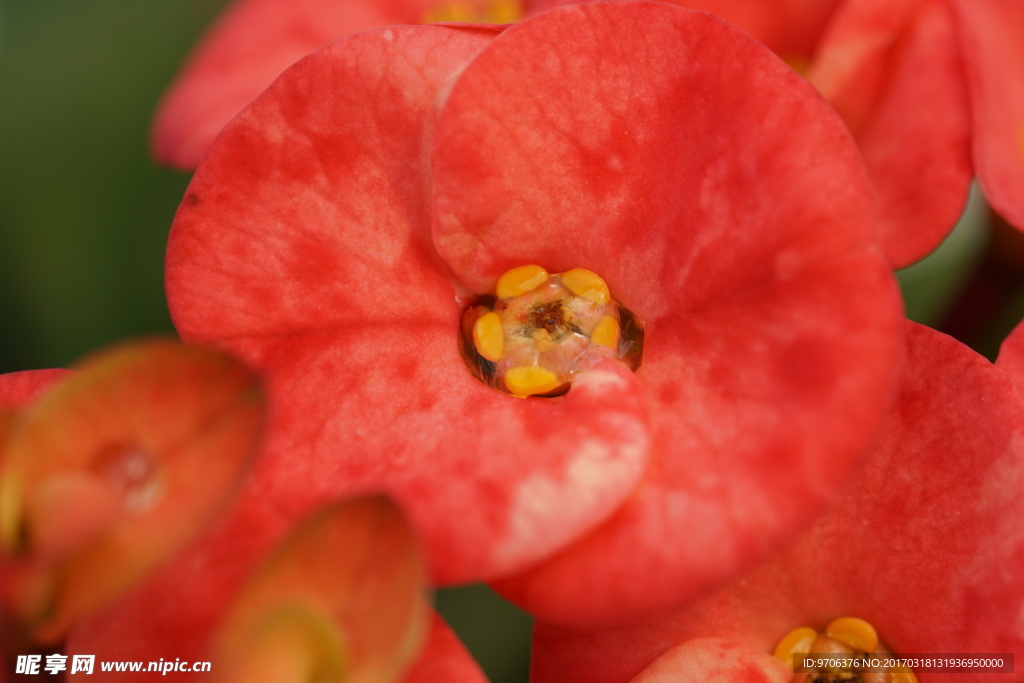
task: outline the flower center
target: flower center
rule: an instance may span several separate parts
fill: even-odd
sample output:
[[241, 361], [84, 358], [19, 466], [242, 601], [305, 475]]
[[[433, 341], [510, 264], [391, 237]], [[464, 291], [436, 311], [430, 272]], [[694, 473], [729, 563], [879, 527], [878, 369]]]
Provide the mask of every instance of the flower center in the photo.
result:
[[793, 683], [917, 683], [917, 677], [909, 668], [901, 666], [890, 666], [893, 656], [879, 641], [876, 630], [868, 621], [854, 617], [842, 617], [831, 621], [822, 633], [806, 626], [793, 629], [780, 640], [774, 651], [774, 656], [794, 668]]
[[640, 366], [644, 334], [642, 324], [633, 313], [613, 299], [604, 280], [590, 270], [576, 269], [552, 275], [536, 264], [510, 269], [498, 279], [495, 294], [481, 297], [470, 305], [463, 316], [460, 349], [471, 372], [489, 386], [516, 396], [554, 396], [567, 392], [574, 374], [607, 357], [619, 358], [635, 371]]
[[439, 2], [427, 10], [421, 18], [420, 23], [425, 24], [437, 22], [503, 24], [518, 22], [524, 15], [519, 0], [455, 0], [447, 2]]

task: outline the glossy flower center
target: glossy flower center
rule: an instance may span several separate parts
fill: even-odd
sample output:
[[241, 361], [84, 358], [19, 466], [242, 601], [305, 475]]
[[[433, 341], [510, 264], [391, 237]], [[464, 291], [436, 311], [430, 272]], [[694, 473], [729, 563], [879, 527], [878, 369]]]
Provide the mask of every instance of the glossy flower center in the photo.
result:
[[822, 632], [806, 626], [793, 629], [780, 640], [774, 651], [774, 656], [794, 668], [793, 683], [918, 683], [915, 674], [906, 667], [891, 665], [891, 653], [879, 641], [876, 630], [868, 621], [855, 617], [841, 617], [830, 622]]
[[421, 24], [440, 22], [496, 24], [505, 24], [517, 22], [522, 18], [523, 14], [519, 0], [487, 0], [481, 1], [465, 0], [438, 3], [426, 11], [420, 21]]
[[481, 297], [466, 310], [462, 323], [461, 352], [473, 374], [490, 386], [516, 396], [554, 396], [568, 391], [574, 374], [605, 358], [618, 358], [634, 370], [640, 365], [643, 345], [643, 326], [633, 313], [615, 301], [603, 279], [589, 270], [577, 269], [553, 275], [536, 264], [510, 269], [497, 282], [495, 294]]

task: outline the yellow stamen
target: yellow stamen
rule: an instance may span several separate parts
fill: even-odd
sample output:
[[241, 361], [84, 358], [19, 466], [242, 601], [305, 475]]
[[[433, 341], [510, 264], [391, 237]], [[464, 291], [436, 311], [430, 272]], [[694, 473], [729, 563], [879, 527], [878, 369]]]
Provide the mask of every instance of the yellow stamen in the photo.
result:
[[798, 652], [809, 653], [811, 650], [811, 645], [819, 635], [813, 628], [807, 627], [800, 627], [790, 631], [779, 642], [774, 651], [774, 656], [795, 669], [797, 663], [793, 661], [793, 655]]
[[523, 15], [523, 10], [518, 0], [493, 0], [488, 6], [486, 14], [487, 23], [502, 24], [512, 23], [521, 19]]
[[[613, 299], [604, 280], [590, 271], [581, 269], [551, 275], [539, 265], [532, 264], [510, 269], [497, 280], [495, 295], [484, 295], [467, 307], [460, 326], [459, 347], [470, 372], [492, 388], [521, 397], [540, 395], [553, 396], [567, 392], [577, 373], [590, 368], [597, 359], [610, 356], [620, 360], [633, 371], [639, 366], [643, 343], [643, 326], [634, 314]], [[598, 346], [606, 349], [594, 354]]]
[[443, 3], [429, 9], [425, 12], [420, 22], [422, 24], [440, 22], [467, 23], [471, 22], [473, 17], [468, 8], [464, 3], [453, 2], [451, 3]]
[[537, 265], [527, 265], [509, 269], [499, 279], [496, 286], [496, 295], [498, 299], [506, 299], [520, 296], [536, 289], [549, 279], [549, 274], [545, 269]]
[[555, 344], [547, 330], [541, 329], [536, 329], [531, 335], [535, 342], [537, 342], [537, 348], [541, 353], [546, 352], [554, 348]]
[[426, 11], [421, 19], [420, 24], [439, 22], [504, 24], [516, 22], [522, 18], [523, 13], [519, 0], [493, 0], [482, 2], [475, 2], [471, 0], [456, 0], [449, 2], [440, 2]]
[[551, 392], [562, 384], [558, 379], [555, 374], [539, 366], [519, 366], [508, 369], [504, 376], [505, 385], [512, 394], [519, 397], [523, 397]]
[[493, 362], [501, 360], [504, 350], [504, 332], [501, 318], [498, 313], [491, 311], [479, 317], [475, 322], [473, 328], [473, 339], [475, 348], [480, 355]]
[[561, 277], [562, 283], [576, 295], [585, 298], [598, 305], [607, 304], [611, 299], [610, 292], [606, 283], [601, 277], [589, 270], [578, 268], [563, 273]]
[[619, 344], [621, 332], [620, 326], [617, 320], [612, 316], [608, 315], [604, 315], [595, 327], [591, 336], [592, 341], [613, 351], [617, 351]]
[[[809, 681], [814, 680], [835, 681], [858, 680], [889, 683], [918, 683], [917, 677], [908, 667], [902, 666], [867, 668], [862, 669], [857, 659], [866, 655], [880, 656], [880, 652], [888, 656], [890, 651], [880, 643], [875, 629], [868, 621], [854, 617], [843, 617], [832, 620], [822, 634], [809, 627], [796, 628], [785, 635], [775, 647], [774, 657], [790, 665], [795, 672], [794, 681]], [[810, 661], [795, 657], [798, 652], [811, 655]]]
[[832, 621], [826, 628], [826, 635], [854, 649], [868, 653], [873, 653], [878, 645], [878, 636], [871, 624], [862, 619], [854, 617], [842, 617]]

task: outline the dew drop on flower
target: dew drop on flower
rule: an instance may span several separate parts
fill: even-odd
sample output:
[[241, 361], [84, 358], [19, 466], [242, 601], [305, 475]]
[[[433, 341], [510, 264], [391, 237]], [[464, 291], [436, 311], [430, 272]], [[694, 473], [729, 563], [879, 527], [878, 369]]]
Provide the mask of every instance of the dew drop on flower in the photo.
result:
[[637, 317], [613, 298], [604, 280], [591, 271], [579, 268], [552, 275], [538, 265], [527, 265], [508, 270], [498, 281], [494, 294], [477, 298], [465, 310], [461, 323], [460, 350], [472, 374], [492, 388], [518, 396], [556, 396], [567, 392], [575, 374], [606, 358], [617, 358], [635, 371], [641, 363], [644, 336], [643, 325]]

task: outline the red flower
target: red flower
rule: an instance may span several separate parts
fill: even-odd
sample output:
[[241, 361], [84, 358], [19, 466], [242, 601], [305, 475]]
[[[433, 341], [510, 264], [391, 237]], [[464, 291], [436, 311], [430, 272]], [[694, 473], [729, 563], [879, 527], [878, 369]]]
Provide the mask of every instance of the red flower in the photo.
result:
[[[1024, 652], [1024, 501], [1019, 494], [1024, 483], [1024, 404], [1017, 392], [1024, 385], [1023, 326], [1003, 349], [997, 368], [952, 339], [921, 326], [911, 326], [908, 337], [908, 356], [897, 405], [861, 477], [842, 502], [781, 556], [681, 612], [624, 628], [589, 633], [540, 624], [535, 633], [534, 673], [536, 681], [628, 681], [665, 653], [668, 659], [654, 665], [681, 680], [693, 680], [709, 658], [730, 672], [716, 680], [751, 681], [750, 665], [764, 672], [762, 680], [789, 680], [790, 675], [761, 653], [771, 653], [785, 633], [805, 625], [820, 630], [835, 617], [856, 616], [871, 622], [889, 649], [897, 653], [1015, 653], [1017, 672]], [[917, 671], [919, 681], [989, 681], [993, 674], [939, 674]], [[710, 656], [725, 647], [732, 649], [718, 658]]]
[[[884, 249], [895, 267], [903, 267], [932, 251], [950, 231], [962, 211], [971, 177], [977, 174], [993, 207], [1018, 228], [1024, 229], [1024, 105], [1024, 4], [1013, 0], [844, 0], [840, 3], [807, 1], [765, 3], [754, 0], [716, 0], [709, 2], [679, 0], [677, 4], [715, 10], [762, 41], [802, 71], [842, 116], [857, 140], [874, 183]], [[768, 5], [778, 14], [773, 22], [764, 16]], [[825, 24], [819, 20], [834, 7]], [[796, 14], [804, 19], [784, 23]]]
[[[341, 667], [352, 680], [399, 680], [410, 683], [450, 680], [462, 683], [484, 683], [485, 677], [459, 640], [425, 602], [425, 579], [421, 549], [404, 514], [382, 496], [330, 503], [299, 523], [286, 522], [277, 511], [256, 501], [250, 491], [207, 536], [110, 609], [75, 626], [67, 640], [67, 651], [96, 653], [103, 660], [152, 661], [169, 655], [184, 661], [210, 661], [222, 680], [279, 681], [282, 671], [320, 671], [327, 675]], [[153, 674], [117, 674], [117, 680], [149, 680]], [[171, 673], [169, 680], [191, 680], [192, 673]]]
[[895, 4], [849, 0], [833, 20], [810, 71], [810, 78], [852, 126], [875, 182], [881, 210], [883, 239], [894, 265], [907, 265], [932, 249], [946, 235], [965, 200], [967, 182], [977, 173], [993, 207], [1017, 228], [1024, 228], [1024, 202], [1019, 188], [1024, 185], [1024, 50], [1018, 38], [1024, 33], [1024, 5], [1013, 0], [903, 0]]
[[[0, 486], [5, 493], [0, 519], [0, 603], [5, 625], [0, 644], [0, 664], [37, 648], [56, 648], [70, 626], [69, 652], [98, 654], [101, 661], [114, 660], [120, 643], [132, 643], [131, 654], [147, 661], [213, 661], [220, 680], [280, 681], [282, 671], [344, 672], [352, 680], [391, 679], [408, 669], [404, 681], [483, 680], [482, 674], [455, 638], [424, 602], [425, 575], [419, 546], [401, 512], [385, 499], [371, 498], [335, 503], [291, 530], [242, 586], [235, 586], [224, 609], [215, 613], [217, 636], [195, 652], [186, 649], [193, 641], [145, 642], [134, 623], [114, 623], [119, 639], [112, 647], [94, 639], [87, 620], [178, 549], [198, 529], [213, 504], [226, 497], [256, 443], [261, 405], [252, 374], [222, 355], [162, 341], [114, 348], [81, 364], [79, 374], [57, 369], [0, 375]], [[148, 479], [133, 478], [131, 487], [110, 456], [121, 453], [126, 445], [155, 457]], [[190, 586], [196, 570], [185, 557], [163, 571], [188, 567], [171, 600]]]
[[214, 512], [226, 501], [254, 455], [262, 418], [262, 401], [255, 377], [235, 361], [218, 352], [183, 347], [172, 342], [152, 341], [121, 346], [98, 353], [82, 362], [75, 374], [61, 369], [0, 375], [0, 504], [0, 681], [21, 656], [57, 645], [71, 627], [112, 601], [190, 541]]
[[466, 14], [465, 19], [501, 23], [517, 18], [517, 0], [392, 0], [388, 2], [339, 0], [236, 0], [218, 20], [197, 48], [161, 103], [152, 133], [154, 154], [162, 162], [184, 169], [195, 168], [223, 126], [290, 65], [313, 50], [341, 36], [383, 26], [457, 20], [458, 14]]
[[418, 544], [405, 516], [390, 501], [379, 496], [334, 503], [296, 526], [249, 577], [219, 621], [218, 634], [210, 653], [221, 680], [276, 683], [286, 679], [366, 681], [395, 680], [406, 671], [424, 643], [430, 610], [424, 597], [425, 575]]
[[[862, 150], [874, 183], [884, 247], [894, 266], [901, 267], [919, 259], [936, 247], [952, 228], [963, 207], [971, 177], [977, 172], [994, 207], [1016, 226], [1024, 228], [1024, 203], [1018, 189], [1024, 185], [1024, 52], [1019, 36], [1024, 34], [1024, 6], [1015, 0], [900, 0], [894, 3], [871, 0], [793, 0], [768, 4], [760, 0], [673, 0], [678, 5], [714, 12], [740, 27], [805, 73], [844, 117]], [[159, 159], [184, 168], [194, 167], [224, 124], [291, 62], [333, 38], [375, 26], [420, 21], [434, 1], [422, 0], [390, 5], [303, 0], [292, 4], [270, 0], [237, 1], [207, 38], [164, 101], [153, 134]], [[532, 12], [566, 4], [565, 0], [541, 0], [528, 4]]]
[[[491, 579], [523, 570], [605, 524], [572, 550], [508, 591], [533, 610], [566, 619], [613, 619], [681, 603], [762, 557], [821, 512], [869, 444], [892, 393], [901, 346], [897, 298], [887, 264], [874, 247], [867, 181], [843, 127], [808, 86], [760, 46], [714, 17], [655, 2], [626, 2], [564, 8], [523, 22], [498, 35], [485, 28], [398, 27], [350, 36], [297, 63], [228, 127], [195, 175], [171, 232], [166, 291], [181, 335], [234, 350], [267, 375], [271, 397], [270, 435], [250, 493], [291, 520], [328, 499], [363, 491], [387, 490], [406, 508], [425, 541], [434, 579], [443, 583]], [[647, 326], [647, 348], [636, 376], [610, 361], [580, 376], [570, 394], [558, 401], [512, 399], [471, 378], [457, 349], [458, 294], [491, 292], [500, 273], [524, 263], [539, 263], [556, 272], [579, 266], [598, 272]]]
[[186, 544], [229, 496], [255, 451], [262, 418], [262, 403], [254, 375], [220, 353], [158, 341], [115, 347], [84, 361], [76, 374], [60, 370], [17, 373], [0, 377], [0, 455], [0, 578], [0, 605], [6, 630], [0, 642], [8, 652], [19, 642], [49, 644], [59, 641], [74, 622], [104, 606]]

